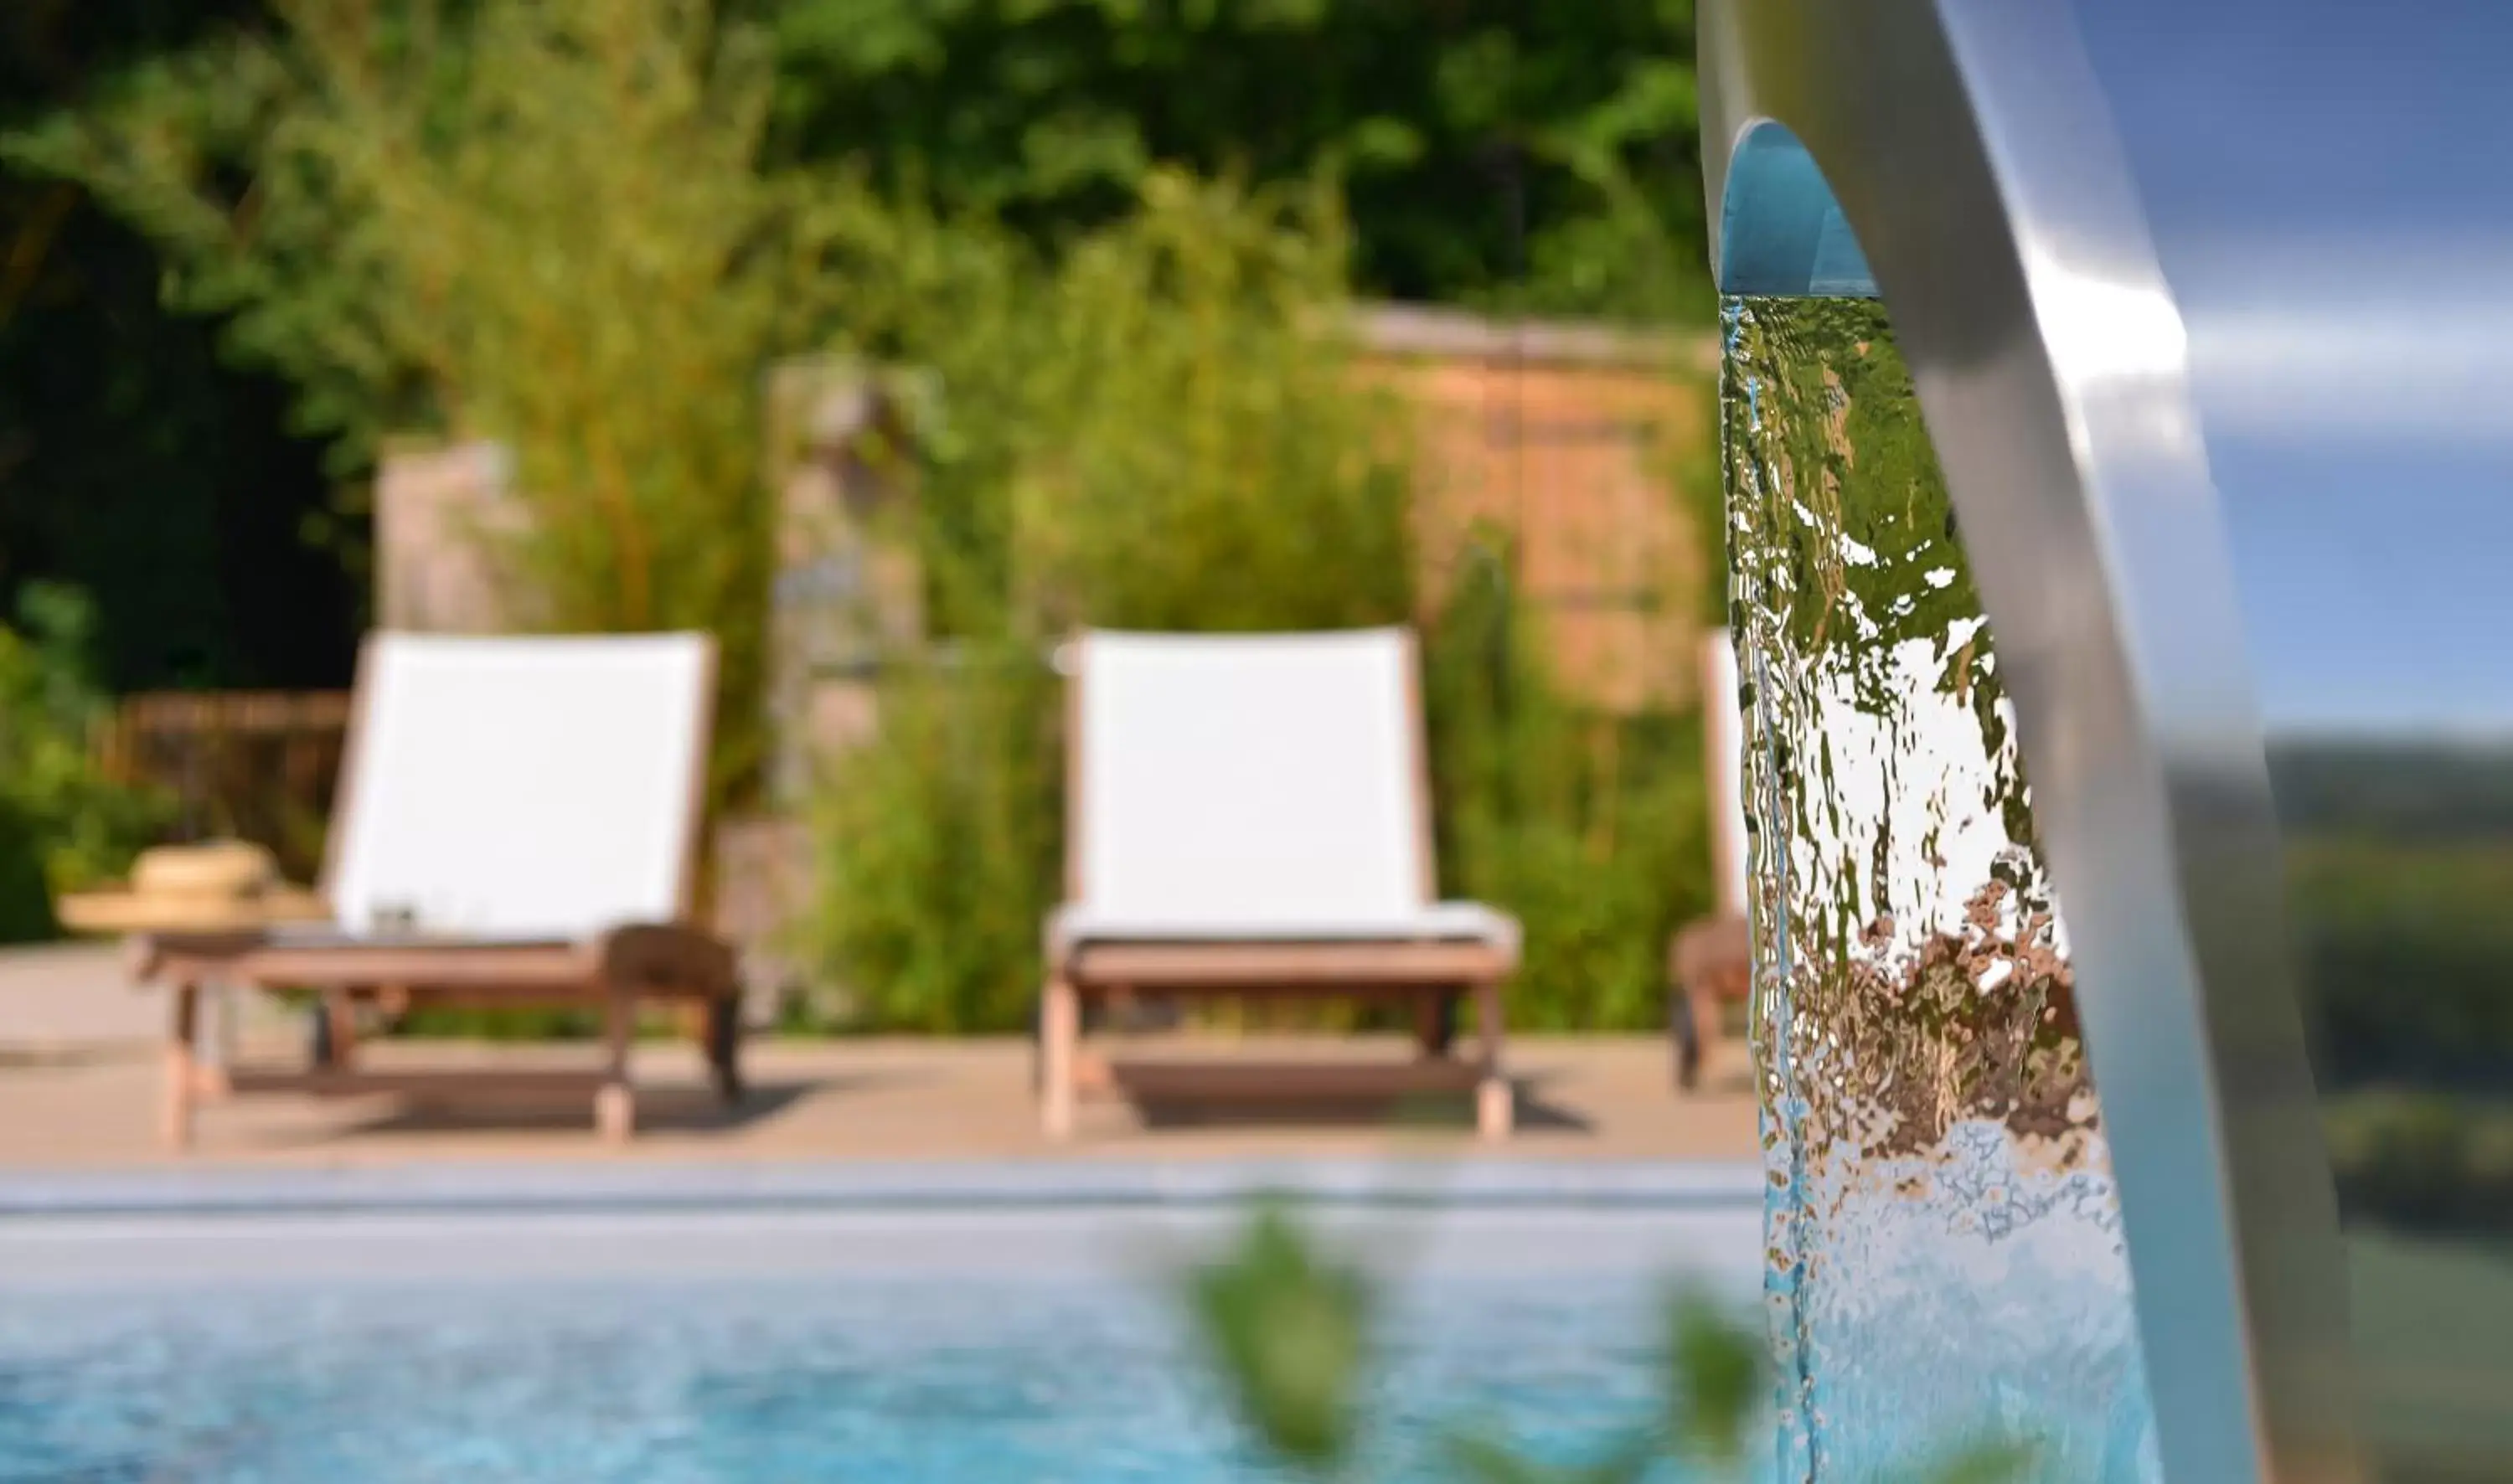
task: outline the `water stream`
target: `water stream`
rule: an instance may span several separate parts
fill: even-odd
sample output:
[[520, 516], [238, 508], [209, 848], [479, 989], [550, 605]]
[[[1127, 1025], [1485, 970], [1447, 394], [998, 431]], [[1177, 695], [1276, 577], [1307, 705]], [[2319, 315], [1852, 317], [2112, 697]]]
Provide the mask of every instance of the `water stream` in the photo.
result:
[[1779, 1479], [1865, 1481], [1991, 1439], [2029, 1443], [2032, 1478], [2124, 1484], [2160, 1478], [2100, 1111], [2080, 1042], [2064, 921], [2041, 858], [1995, 651], [1912, 386], [1880, 304], [1865, 300], [1733, 298], [1726, 303], [1722, 404], [1734, 629], [1739, 644], [1757, 983], [1755, 1022], [1769, 1181], [1767, 1302], [1780, 1373]]

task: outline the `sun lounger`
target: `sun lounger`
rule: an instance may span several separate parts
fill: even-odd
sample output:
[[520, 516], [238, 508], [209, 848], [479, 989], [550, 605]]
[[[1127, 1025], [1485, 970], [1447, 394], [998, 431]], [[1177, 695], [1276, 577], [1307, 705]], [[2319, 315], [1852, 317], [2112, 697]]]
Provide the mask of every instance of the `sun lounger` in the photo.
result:
[[[720, 1092], [738, 1096], [737, 984], [730, 949], [690, 924], [712, 702], [713, 646], [706, 637], [465, 638], [382, 635], [365, 646], [321, 890], [333, 920], [238, 932], [154, 934], [134, 940], [138, 973], [172, 990], [165, 1133], [178, 1146], [189, 1140], [197, 1101], [232, 1092], [587, 1094], [603, 1134], [624, 1140], [635, 1125], [628, 1057], [638, 1007], [653, 998], [701, 1006], [707, 1056]], [[603, 1014], [602, 1065], [594, 1072], [373, 1074], [357, 1071], [349, 1007], [364, 1000], [395, 1005], [585, 1006]], [[320, 991], [332, 1028], [330, 1064], [292, 1074], [206, 1068], [194, 1059], [194, 1028], [203, 987], [219, 983]]]
[[[1512, 1125], [1511, 1091], [1502, 1070], [1502, 985], [1517, 963], [1517, 923], [1488, 907], [1437, 901], [1415, 640], [1394, 629], [1313, 635], [1193, 636], [1090, 633], [1070, 646], [1067, 900], [1049, 922], [1049, 973], [1041, 1014], [1043, 1124], [1053, 1138], [1071, 1134], [1077, 1095], [1120, 1080], [1081, 1047], [1084, 1004], [1124, 995], [1182, 996], [1349, 996], [1412, 1006], [1424, 1053], [1412, 1066], [1172, 1069], [1167, 1079], [1241, 1096], [1289, 1097], [1471, 1090], [1482, 1133], [1502, 1137]], [[1479, 1033], [1471, 1061], [1450, 1055], [1446, 1019], [1459, 996], [1475, 1001]]]

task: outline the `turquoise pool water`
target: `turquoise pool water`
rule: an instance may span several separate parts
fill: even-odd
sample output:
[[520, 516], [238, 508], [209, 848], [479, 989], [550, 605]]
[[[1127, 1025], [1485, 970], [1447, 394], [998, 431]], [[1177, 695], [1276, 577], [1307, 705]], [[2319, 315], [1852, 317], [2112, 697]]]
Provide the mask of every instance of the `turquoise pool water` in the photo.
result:
[[[184, 1283], [11, 1293], [0, 1307], [0, 1481], [250, 1481], [260, 1484], [450, 1479], [475, 1484], [833, 1480], [887, 1484], [1207, 1484], [1265, 1478], [1192, 1364], [1181, 1328], [1151, 1285], [1094, 1278], [907, 1276], [429, 1284]], [[1512, 1273], [1421, 1278], [1400, 1293], [1386, 1324], [1376, 1480], [1441, 1478], [1432, 1445], [1444, 1422], [1499, 1425], [1566, 1463], [1607, 1432], [1644, 1422], [1657, 1404], [1652, 1361], [1654, 1308], [1646, 1284]]]

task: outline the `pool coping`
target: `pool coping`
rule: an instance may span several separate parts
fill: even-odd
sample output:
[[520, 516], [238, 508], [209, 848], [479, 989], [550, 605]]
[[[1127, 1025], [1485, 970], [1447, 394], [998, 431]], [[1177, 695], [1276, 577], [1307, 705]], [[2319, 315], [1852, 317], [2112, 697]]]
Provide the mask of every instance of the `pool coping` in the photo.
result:
[[1256, 1160], [993, 1160], [445, 1164], [309, 1168], [90, 1170], [0, 1168], [0, 1221], [65, 1217], [500, 1212], [637, 1212], [1195, 1208], [1235, 1205], [1271, 1192], [1318, 1205], [1486, 1209], [1732, 1210], [1762, 1203], [1766, 1177], [1758, 1163], [1743, 1160], [1547, 1162], [1493, 1159], [1454, 1160], [1331, 1158]]

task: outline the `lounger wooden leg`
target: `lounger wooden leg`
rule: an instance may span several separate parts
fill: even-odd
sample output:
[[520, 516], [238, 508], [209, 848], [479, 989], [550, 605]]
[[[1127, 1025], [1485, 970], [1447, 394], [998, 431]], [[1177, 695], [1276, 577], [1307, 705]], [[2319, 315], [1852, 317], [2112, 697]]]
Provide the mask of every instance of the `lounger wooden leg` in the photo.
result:
[[195, 1100], [198, 1105], [225, 1101], [233, 1095], [233, 1080], [223, 1066], [205, 1058], [195, 1060], [194, 1073]]
[[178, 1150], [188, 1149], [192, 1139], [194, 1103], [197, 1095], [196, 1042], [200, 995], [198, 985], [186, 982], [173, 989], [168, 1038], [165, 1050], [165, 1079], [162, 1115], [162, 1133], [168, 1147]]
[[625, 1143], [633, 1136], [635, 1119], [633, 1092], [629, 1077], [629, 1060], [635, 1021], [636, 1000], [634, 995], [615, 989], [605, 997], [604, 1047], [604, 1076], [595, 1101], [595, 1120], [601, 1137], [611, 1143]]
[[1454, 989], [1444, 989], [1424, 994], [1415, 1001], [1416, 1033], [1418, 1051], [1426, 1059], [1446, 1058], [1454, 1054], [1456, 1029], [1458, 996]]
[[1488, 1140], [1506, 1139], [1514, 1127], [1514, 1091], [1502, 1066], [1503, 1017], [1501, 986], [1496, 982], [1475, 986], [1478, 1051], [1483, 1075], [1477, 1086], [1476, 1113], [1478, 1135]]
[[741, 1003], [738, 995], [724, 995], [707, 1001], [703, 1026], [705, 1051], [716, 1092], [728, 1107], [738, 1105], [745, 1093], [740, 1070]]
[[198, 1014], [203, 1022], [202, 1049], [195, 1057], [192, 1071], [196, 1104], [226, 1100], [233, 1092], [230, 1074], [236, 1056], [238, 988], [229, 984], [203, 987]]
[[1049, 980], [1043, 993], [1041, 1035], [1042, 1124], [1048, 1139], [1061, 1141], [1070, 1138], [1075, 1127], [1076, 1067], [1080, 1028], [1080, 998], [1071, 983], [1060, 976]]
[[345, 992], [330, 992], [325, 995], [322, 1012], [326, 1018], [330, 1070], [345, 1073], [355, 1070], [358, 1036], [354, 1000]]
[[1703, 984], [1686, 988], [1692, 1031], [1689, 1074], [1683, 1081], [1687, 1089], [1697, 1087], [1702, 1070], [1712, 1049], [1718, 1043], [1723, 1020], [1721, 1000], [1714, 984]]
[[1670, 1042], [1673, 1058], [1673, 1081], [1678, 1090], [1689, 1090], [1695, 1084], [1700, 1058], [1700, 1027], [1697, 1007], [1683, 987], [1679, 986], [1667, 996], [1667, 1015]]
[[1444, 1053], [1441, 996], [1435, 993], [1426, 993], [1414, 999], [1415, 1032], [1418, 1055], [1425, 1059], [1437, 1058]]

